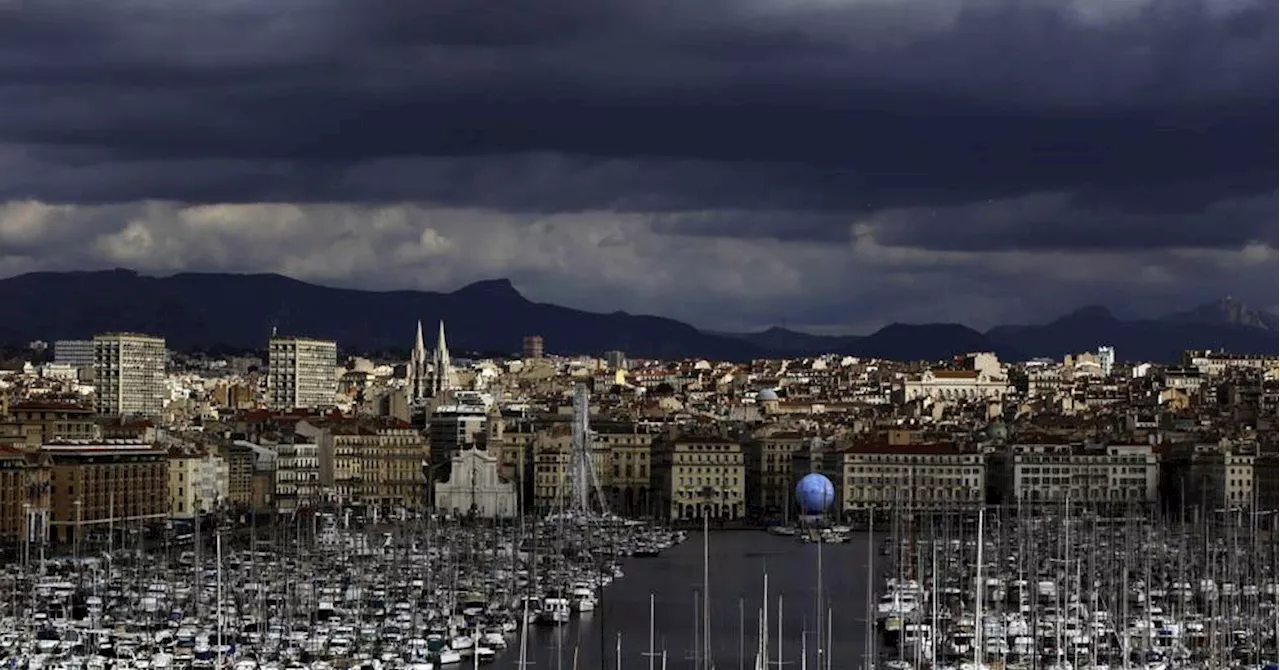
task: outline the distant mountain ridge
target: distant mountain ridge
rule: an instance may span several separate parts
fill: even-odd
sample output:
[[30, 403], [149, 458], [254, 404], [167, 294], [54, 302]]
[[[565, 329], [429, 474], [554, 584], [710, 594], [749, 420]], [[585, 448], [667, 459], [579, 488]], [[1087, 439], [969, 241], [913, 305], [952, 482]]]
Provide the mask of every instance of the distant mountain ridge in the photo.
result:
[[1275, 332], [1279, 329], [1276, 314], [1254, 309], [1230, 297], [1226, 297], [1204, 304], [1190, 310], [1166, 315], [1160, 320], [1175, 323], [1183, 323], [1235, 325], [1259, 328]]
[[273, 274], [184, 273], [160, 278], [143, 276], [128, 269], [95, 272], [33, 273], [0, 280], [0, 341], [24, 342], [36, 339], [86, 338], [97, 332], [120, 330], [146, 332], [165, 336], [174, 348], [221, 346], [263, 349], [271, 331], [336, 340], [345, 350], [409, 350], [418, 319], [430, 328], [443, 318], [451, 348], [458, 352], [519, 352], [524, 335], [542, 334], [550, 352], [595, 353], [617, 348], [639, 356], [684, 357], [708, 350], [732, 359], [750, 359], [764, 353], [748, 342], [706, 334], [680, 321], [653, 316], [599, 314], [529, 301], [506, 279], [476, 282], [449, 293], [414, 291], [377, 292], [324, 287]]
[[[775, 327], [761, 332], [736, 335], [751, 343], [798, 355], [822, 351], [860, 355], [878, 355], [885, 347], [935, 355], [950, 349], [962, 351], [992, 351], [1010, 360], [1040, 357], [1058, 358], [1105, 345], [1114, 347], [1122, 360], [1176, 361], [1185, 350], [1199, 349], [1222, 350], [1245, 354], [1276, 354], [1280, 348], [1274, 314], [1253, 309], [1227, 298], [1155, 319], [1120, 320], [1105, 306], [1093, 305], [1080, 308], [1042, 325], [999, 325], [983, 333], [957, 324], [891, 325], [870, 336], [816, 336]], [[944, 333], [948, 340], [942, 344], [931, 339]], [[905, 357], [931, 359], [948, 357], [943, 355]]]
[[707, 332], [673, 319], [616, 312], [605, 315], [527, 300], [506, 278], [477, 282], [451, 292], [398, 291], [376, 292], [320, 286], [273, 274], [184, 273], [165, 277], [148, 277], [127, 269], [92, 272], [32, 273], [0, 280], [0, 342], [85, 338], [99, 332], [123, 330], [165, 335], [173, 348], [224, 346], [260, 350], [272, 331], [337, 340], [346, 351], [408, 351], [417, 320], [429, 325], [444, 318], [451, 347], [456, 351], [518, 353], [523, 335], [543, 335], [548, 352], [597, 355], [615, 348], [635, 357], [746, 359], [831, 353], [905, 360], [939, 360], [970, 351], [992, 351], [1009, 360], [1090, 351], [1103, 344], [1115, 346], [1120, 359], [1172, 361], [1185, 349], [1222, 349], [1243, 353], [1277, 353], [1275, 315], [1250, 309], [1227, 299], [1154, 320], [1121, 321], [1103, 307], [1084, 307], [1047, 324], [998, 326], [984, 333], [959, 324], [893, 324], [867, 336], [820, 336], [778, 328], [743, 334]]

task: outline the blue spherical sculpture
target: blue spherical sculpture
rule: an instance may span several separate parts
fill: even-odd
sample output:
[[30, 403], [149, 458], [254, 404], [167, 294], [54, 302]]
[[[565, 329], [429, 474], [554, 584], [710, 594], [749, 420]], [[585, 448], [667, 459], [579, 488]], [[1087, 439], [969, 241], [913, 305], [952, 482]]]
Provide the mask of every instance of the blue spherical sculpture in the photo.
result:
[[809, 514], [820, 514], [826, 511], [834, 501], [835, 497], [834, 485], [826, 476], [816, 473], [811, 473], [802, 478], [798, 483], [795, 490], [795, 498], [803, 512]]

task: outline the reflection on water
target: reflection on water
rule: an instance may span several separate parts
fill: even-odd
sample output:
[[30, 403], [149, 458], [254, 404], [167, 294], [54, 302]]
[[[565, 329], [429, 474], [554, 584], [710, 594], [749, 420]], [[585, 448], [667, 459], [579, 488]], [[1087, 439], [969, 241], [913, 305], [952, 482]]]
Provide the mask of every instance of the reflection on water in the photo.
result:
[[[573, 670], [576, 653], [578, 670], [611, 670], [616, 667], [616, 651], [620, 643], [623, 669], [648, 668], [650, 593], [655, 599], [655, 648], [666, 651], [668, 669], [694, 668], [695, 630], [695, 600], [702, 589], [702, 535], [692, 533], [689, 541], [657, 558], [626, 560], [626, 575], [606, 589], [598, 609], [561, 628], [530, 628], [530, 659], [539, 670]], [[718, 670], [750, 669], [754, 660], [764, 571], [769, 573], [770, 660], [777, 660], [777, 597], [782, 596], [782, 657], [795, 670], [800, 670], [802, 636], [807, 636], [812, 648], [816, 620], [826, 627], [826, 612], [819, 617], [816, 599], [819, 546], [755, 531], [712, 533], [710, 551], [712, 657]], [[848, 544], [821, 545], [825, 603], [831, 608], [833, 668], [845, 669], [861, 666], [866, 598], [866, 547], [864, 537], [856, 534]], [[506, 668], [518, 667], [518, 646], [514, 642], [496, 665]], [[808, 668], [818, 668], [816, 649], [808, 649]]]

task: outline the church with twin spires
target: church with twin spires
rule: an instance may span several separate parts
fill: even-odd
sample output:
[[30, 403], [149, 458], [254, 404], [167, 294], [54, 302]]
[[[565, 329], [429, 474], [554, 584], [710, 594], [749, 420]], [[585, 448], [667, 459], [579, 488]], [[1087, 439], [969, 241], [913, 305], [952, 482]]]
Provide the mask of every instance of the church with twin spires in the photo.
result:
[[438, 398], [457, 389], [456, 373], [452, 365], [445, 334], [445, 324], [442, 319], [439, 323], [436, 345], [429, 358], [424, 342], [422, 322], [418, 320], [415, 340], [407, 370], [409, 400], [411, 404], [422, 404], [432, 399]]

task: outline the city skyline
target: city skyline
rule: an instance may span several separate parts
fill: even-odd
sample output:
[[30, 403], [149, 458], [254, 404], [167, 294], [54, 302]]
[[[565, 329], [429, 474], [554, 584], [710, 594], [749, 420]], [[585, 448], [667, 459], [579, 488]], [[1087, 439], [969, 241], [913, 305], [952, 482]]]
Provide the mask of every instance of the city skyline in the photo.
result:
[[1259, 1], [997, 3], [934, 0], [782, 3], [717, 1], [692, 5], [556, 0], [491, 11], [456, 2], [399, 3], [330, 0], [182, 7], [147, 2], [0, 5], [0, 176], [0, 275], [124, 266], [152, 275], [189, 271], [274, 272], [333, 287], [450, 291], [476, 280], [505, 277], [531, 299], [593, 311], [661, 314], [712, 330], [751, 331], [778, 324], [813, 332], [868, 333], [890, 322], [1042, 323], [1082, 305], [1104, 304], [1123, 317], [1169, 313], [1229, 294], [1259, 309], [1276, 311], [1276, 5]]

